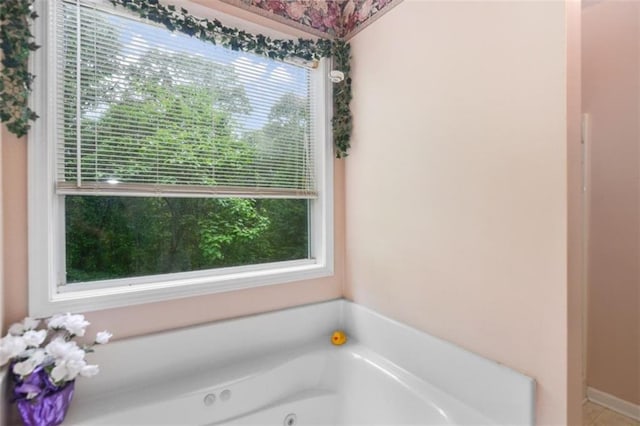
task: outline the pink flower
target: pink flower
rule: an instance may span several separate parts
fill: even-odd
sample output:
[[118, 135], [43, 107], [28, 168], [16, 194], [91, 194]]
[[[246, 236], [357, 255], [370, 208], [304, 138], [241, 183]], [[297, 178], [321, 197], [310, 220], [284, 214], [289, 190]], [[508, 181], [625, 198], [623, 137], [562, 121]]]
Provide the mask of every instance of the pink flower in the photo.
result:
[[369, 18], [370, 14], [371, 14], [372, 4], [372, 0], [366, 0], [360, 7], [358, 11], [358, 22], [362, 22]]
[[355, 11], [355, 7], [354, 0], [349, 0], [345, 5], [343, 8], [342, 15], [344, 18], [345, 22], [353, 15]]
[[273, 12], [273, 13], [277, 13], [280, 14], [285, 11], [285, 4], [286, 3], [281, 0], [267, 0], [267, 9]]
[[324, 26], [330, 29], [335, 29], [337, 21], [336, 17], [328, 15], [324, 17], [322, 22]]
[[304, 4], [297, 2], [292, 2], [287, 4], [286, 10], [288, 17], [294, 20], [299, 21], [303, 17], [305, 12], [307, 8]]
[[342, 33], [342, 35], [347, 34], [356, 28], [357, 24], [357, 13], [356, 15], [355, 13], [348, 16], [345, 16], [345, 20], [343, 24]]
[[310, 7], [318, 10], [323, 14], [327, 13], [327, 10], [329, 6], [333, 6], [338, 2], [326, 0], [313, 0], [311, 1], [311, 5]]
[[324, 28], [323, 23], [323, 15], [318, 11], [314, 9], [311, 9], [308, 11], [309, 17], [311, 20], [311, 25], [313, 28], [322, 30]]

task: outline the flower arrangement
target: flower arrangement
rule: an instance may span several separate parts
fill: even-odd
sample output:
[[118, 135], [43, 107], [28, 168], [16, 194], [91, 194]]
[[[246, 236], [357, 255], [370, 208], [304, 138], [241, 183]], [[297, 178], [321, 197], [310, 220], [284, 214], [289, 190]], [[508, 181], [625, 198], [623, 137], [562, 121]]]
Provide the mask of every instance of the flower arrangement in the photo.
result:
[[99, 373], [98, 365], [88, 364], [85, 359], [86, 354], [92, 352], [94, 346], [108, 343], [113, 334], [106, 331], [98, 332], [91, 344], [79, 344], [74, 338], [83, 338], [90, 323], [81, 315], [73, 315], [68, 313], [55, 315], [47, 319], [41, 320], [27, 317], [22, 322], [11, 325], [6, 336], [0, 339], [0, 367], [8, 364], [14, 380], [13, 396], [25, 425], [51, 426], [60, 424], [64, 418], [73, 395], [75, 379], [79, 376], [92, 377]]
[[89, 364], [85, 361], [85, 355], [93, 350], [93, 346], [107, 343], [112, 335], [107, 331], [98, 332], [92, 344], [79, 344], [73, 339], [84, 336], [88, 323], [83, 315], [59, 314], [44, 320], [35, 319], [27, 317], [21, 322], [12, 325], [9, 329], [7, 335], [0, 340], [0, 367], [9, 364], [15, 381], [14, 394], [16, 400], [36, 400], [63, 388], [79, 376], [92, 377], [99, 373], [98, 366]]

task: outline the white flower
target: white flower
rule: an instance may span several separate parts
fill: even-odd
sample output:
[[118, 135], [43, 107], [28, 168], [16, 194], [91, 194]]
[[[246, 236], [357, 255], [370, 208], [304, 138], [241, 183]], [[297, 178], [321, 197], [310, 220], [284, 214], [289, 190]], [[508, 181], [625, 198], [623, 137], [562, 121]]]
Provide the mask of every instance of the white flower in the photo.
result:
[[19, 356], [26, 350], [27, 346], [24, 340], [21, 336], [14, 336], [9, 334], [0, 340], [0, 366], [4, 365], [15, 357]]
[[8, 330], [8, 333], [15, 336], [19, 336], [29, 330], [33, 330], [37, 328], [40, 324], [40, 320], [31, 318], [27, 316], [23, 321], [19, 323], [15, 323], [10, 326]]
[[21, 362], [15, 364], [12, 371], [16, 374], [24, 377], [32, 373], [35, 368], [42, 364], [46, 357], [44, 350], [41, 349], [34, 351], [28, 359]]
[[51, 376], [56, 383], [70, 381], [75, 379], [86, 366], [86, 362], [83, 360], [67, 360], [59, 363], [53, 368], [51, 372]]
[[99, 369], [98, 365], [88, 365], [84, 366], [80, 372], [80, 373], [83, 377], [87, 377], [89, 378], [94, 376], [98, 374], [99, 373]]
[[87, 365], [84, 359], [84, 351], [78, 350], [70, 353], [70, 357], [56, 362], [56, 364], [51, 373], [52, 378], [57, 382], [74, 380]]
[[20, 376], [24, 376], [28, 375], [33, 371], [35, 367], [29, 360], [26, 360], [15, 364], [13, 368], [13, 373]]
[[31, 354], [30, 358], [31, 362], [35, 363], [37, 367], [37, 365], [41, 364], [45, 361], [46, 357], [46, 352], [42, 349], [37, 349]]
[[52, 317], [48, 322], [48, 327], [51, 329], [63, 329], [67, 330], [70, 334], [81, 337], [84, 336], [86, 327], [91, 324], [87, 321], [86, 321], [83, 315], [73, 315], [68, 313], [66, 314], [59, 314]]
[[79, 336], [80, 337], [84, 336], [86, 327], [91, 324], [87, 321], [86, 321], [83, 315], [69, 315], [65, 326], [66, 330], [73, 335]]
[[37, 328], [39, 326], [41, 321], [39, 319], [35, 319], [30, 317], [26, 317], [23, 321], [25, 331], [26, 330], [33, 330]]
[[27, 346], [32, 347], [37, 347], [44, 342], [47, 335], [47, 330], [41, 330], [38, 331], [34, 330], [29, 330], [24, 333], [23, 338]]
[[56, 360], [61, 359], [65, 359], [74, 351], [79, 349], [75, 341], [66, 341], [62, 338], [58, 337], [50, 342], [45, 348], [45, 351], [50, 355]]
[[8, 334], [15, 336], [21, 336], [24, 332], [25, 331], [24, 326], [22, 323], [15, 323], [10, 326], [8, 330]]
[[49, 329], [60, 329], [64, 328], [64, 326], [66, 319], [66, 315], [71, 315], [69, 314], [56, 314], [47, 320], [47, 325]]
[[98, 332], [96, 336], [95, 343], [100, 344], [104, 344], [108, 343], [110, 339], [113, 335], [107, 331], [100, 331], [102, 332]]
[[[95, 365], [88, 365], [85, 359], [86, 352], [96, 344], [107, 344], [112, 337], [111, 333], [105, 330], [97, 333], [93, 344], [80, 346], [72, 338], [85, 336], [86, 329], [90, 324], [83, 315], [74, 315], [67, 313], [55, 315], [47, 320], [47, 329], [37, 330], [42, 320], [26, 317], [22, 322], [11, 325], [8, 335], [0, 339], [0, 367], [10, 362], [16, 363], [12, 366], [12, 372], [22, 377], [29, 376], [35, 369], [47, 366], [50, 378], [58, 385], [75, 379], [80, 375], [84, 377], [92, 377], [99, 373], [99, 367]], [[27, 394], [27, 399], [38, 396], [37, 392]], [[55, 330], [49, 342], [50, 330]], [[48, 341], [44, 348], [39, 347]]]
[[78, 347], [75, 341], [66, 341], [61, 338], [56, 338], [45, 347], [46, 352], [54, 358], [55, 365], [50, 374], [55, 382], [60, 382], [69, 381], [75, 379], [82, 369], [86, 366], [85, 358], [85, 351]]

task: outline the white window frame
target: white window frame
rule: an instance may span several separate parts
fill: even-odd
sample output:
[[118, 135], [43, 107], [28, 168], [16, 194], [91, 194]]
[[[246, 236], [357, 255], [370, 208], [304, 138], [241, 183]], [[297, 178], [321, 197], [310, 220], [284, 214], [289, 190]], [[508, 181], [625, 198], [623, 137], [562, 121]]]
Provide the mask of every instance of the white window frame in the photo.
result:
[[[333, 153], [330, 120], [332, 113], [331, 87], [328, 78], [329, 60], [322, 60], [314, 78], [316, 93], [324, 96], [324, 102], [317, 102], [316, 121], [316, 174], [318, 189], [318, 198], [311, 201], [309, 228], [310, 259], [130, 278], [62, 285], [65, 275], [65, 256], [64, 249], [65, 223], [63, 198], [55, 193], [56, 113], [55, 30], [56, 26], [55, 1], [36, 0], [35, 6], [40, 17], [35, 22], [33, 31], [37, 44], [41, 46], [31, 57], [30, 66], [36, 77], [30, 102], [33, 109], [41, 116], [34, 124], [28, 136], [28, 221], [29, 265], [28, 269], [29, 303], [29, 315], [39, 317], [61, 312], [84, 312], [251, 288], [324, 277], [333, 275]], [[248, 23], [246, 29], [279, 38], [287, 36]]]

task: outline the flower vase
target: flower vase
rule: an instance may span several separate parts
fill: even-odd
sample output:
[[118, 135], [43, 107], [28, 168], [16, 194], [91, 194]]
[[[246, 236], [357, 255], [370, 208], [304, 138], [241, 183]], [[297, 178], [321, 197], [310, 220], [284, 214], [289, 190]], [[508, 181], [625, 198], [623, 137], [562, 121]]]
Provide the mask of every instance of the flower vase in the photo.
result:
[[[70, 381], [61, 386], [56, 386], [50, 382], [44, 370], [39, 368], [23, 380], [15, 378], [14, 395], [14, 399], [23, 422], [24, 426], [56, 426], [61, 424], [65, 417], [74, 394], [75, 381]], [[28, 399], [27, 396], [30, 393], [38, 393], [34, 398]]]

